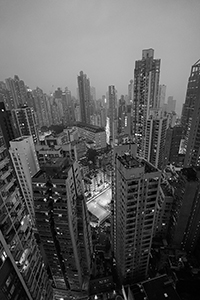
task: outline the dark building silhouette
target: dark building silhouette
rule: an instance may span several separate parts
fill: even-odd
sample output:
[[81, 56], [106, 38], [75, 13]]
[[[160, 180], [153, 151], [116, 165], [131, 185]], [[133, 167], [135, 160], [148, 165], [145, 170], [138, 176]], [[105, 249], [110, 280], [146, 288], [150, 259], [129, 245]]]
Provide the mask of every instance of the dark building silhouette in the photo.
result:
[[18, 135], [15, 127], [14, 126], [11, 111], [6, 110], [3, 102], [0, 102], [0, 124], [2, 132], [6, 145], [7, 148], [9, 148], [9, 141], [18, 137]]
[[80, 106], [81, 122], [85, 123], [90, 124], [91, 106], [91, 100], [90, 85], [90, 81], [86, 74], [83, 73], [83, 71], [81, 71], [79, 76], [78, 77], [78, 86], [79, 94]]

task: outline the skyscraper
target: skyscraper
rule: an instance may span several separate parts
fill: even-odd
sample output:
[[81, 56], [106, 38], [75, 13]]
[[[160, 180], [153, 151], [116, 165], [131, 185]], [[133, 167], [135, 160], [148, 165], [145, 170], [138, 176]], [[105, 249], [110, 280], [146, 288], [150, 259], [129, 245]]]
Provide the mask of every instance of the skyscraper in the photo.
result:
[[167, 118], [165, 117], [160, 116], [152, 114], [147, 120], [146, 130], [144, 140], [144, 158], [151, 163], [157, 168], [161, 169], [163, 168], [164, 158], [164, 152], [166, 135], [167, 125]]
[[3, 138], [1, 128], [0, 129], [0, 210], [0, 299], [24, 299], [35, 300], [42, 299], [47, 300], [52, 299], [53, 296], [51, 287], [40, 252], [35, 239], [30, 218], [27, 212], [26, 203], [23, 198], [15, 176]]
[[159, 85], [158, 98], [158, 107], [161, 108], [162, 108], [165, 102], [166, 90], [166, 85], [162, 84], [163, 85]]
[[21, 136], [25, 136], [32, 135], [34, 143], [37, 143], [39, 139], [38, 135], [37, 122], [36, 124], [35, 112], [32, 107], [25, 106], [20, 108], [12, 110], [13, 120], [18, 132], [18, 135]]
[[169, 96], [168, 98], [167, 105], [167, 111], [168, 113], [175, 112], [176, 104], [176, 100], [173, 99], [173, 96]]
[[186, 94], [185, 103], [183, 104], [181, 120], [181, 123], [183, 127], [185, 136], [188, 136], [191, 126], [193, 115], [193, 113], [195, 109], [195, 105], [200, 102], [199, 98], [200, 96], [200, 60], [198, 60], [191, 68], [191, 72], [188, 81], [187, 89]]
[[46, 126], [49, 127], [51, 124], [49, 119], [48, 112], [47, 102], [48, 100], [46, 96], [43, 92], [43, 90], [38, 87], [36, 89], [32, 91], [33, 99], [34, 106], [33, 106], [37, 116], [37, 122], [40, 129], [42, 126]]
[[39, 170], [39, 165], [32, 136], [24, 136], [10, 141], [10, 148], [9, 150], [13, 164], [23, 196], [26, 203], [27, 208], [33, 224], [35, 224], [35, 218], [33, 198], [32, 185], [31, 179]]
[[83, 73], [83, 71], [81, 71], [79, 76], [78, 77], [78, 86], [79, 92], [80, 106], [81, 118], [81, 122], [90, 124], [91, 106], [91, 100], [90, 85], [90, 81], [86, 74]]
[[109, 111], [109, 120], [110, 138], [110, 142], [114, 142], [116, 137], [117, 128], [116, 124], [117, 125], [116, 119], [117, 115], [116, 98], [116, 91], [115, 86], [111, 85], [110, 87], [109, 85], [108, 93]]
[[13, 99], [14, 107], [15, 108], [19, 108], [17, 107], [22, 106], [26, 104], [27, 96], [27, 90], [23, 80], [20, 80], [18, 76], [16, 75], [15, 74], [14, 79], [10, 78], [8, 78], [5, 80], [7, 89], [10, 91], [12, 99]]
[[59, 159], [50, 161], [44, 165], [42, 170], [35, 174], [32, 180], [34, 197], [36, 221], [37, 228], [43, 245], [53, 280], [53, 284], [55, 291], [56, 299], [64, 298], [65, 299], [77, 299], [87, 295], [87, 287], [89, 278], [91, 261], [92, 248], [90, 230], [86, 205], [83, 193], [82, 181], [80, 172], [77, 161], [72, 163], [66, 158], [57, 158]]
[[185, 104], [183, 106], [181, 121], [183, 128], [185, 136], [185, 146], [186, 152], [184, 164], [185, 167], [193, 165], [200, 165], [200, 107], [200, 59], [192, 66], [191, 73], [189, 79], [187, 88]]
[[134, 77], [134, 91], [133, 114], [133, 134], [138, 146], [138, 154], [143, 157], [144, 151], [144, 139], [146, 128], [146, 123], [149, 113], [150, 107], [155, 109], [159, 107], [158, 90], [159, 85], [160, 67], [160, 59], [154, 59], [154, 49], [147, 49], [142, 51], [142, 59], [135, 62]]
[[17, 137], [17, 133], [13, 124], [12, 115], [11, 116], [11, 111], [7, 111], [5, 108], [4, 102], [0, 102], [0, 124], [1, 128], [5, 143], [7, 148], [9, 148], [9, 141]]
[[154, 229], [155, 221], [155, 214], [158, 197], [161, 173], [152, 165], [146, 161], [137, 158], [129, 152], [119, 153], [115, 156], [115, 184], [114, 207], [114, 226], [113, 243], [114, 253], [118, 275], [122, 284], [137, 282], [146, 278], [148, 269], [149, 257]]
[[134, 81], [132, 80], [130, 80], [130, 82], [128, 86], [128, 103], [126, 104], [133, 104], [134, 92]]

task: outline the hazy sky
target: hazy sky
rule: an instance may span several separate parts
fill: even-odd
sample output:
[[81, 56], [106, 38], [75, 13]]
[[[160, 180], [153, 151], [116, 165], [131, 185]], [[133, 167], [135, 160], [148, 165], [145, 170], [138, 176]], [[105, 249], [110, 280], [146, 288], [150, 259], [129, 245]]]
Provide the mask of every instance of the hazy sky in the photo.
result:
[[97, 97], [101, 97], [107, 90], [108, 85], [114, 84], [118, 91], [118, 95], [127, 94], [127, 86], [133, 74], [135, 60], [141, 59], [142, 49], [155, 48], [155, 58], [161, 58], [161, 70], [160, 83], [167, 84], [167, 97], [172, 94], [178, 103], [177, 109], [180, 113], [185, 96], [187, 82], [191, 67], [200, 57], [200, 0], [0, 0], [0, 81], [18, 74], [32, 90], [38, 85], [46, 94], [58, 87], [64, 88], [66, 85], [76, 97], [77, 77], [78, 73], [82, 70], [89, 76], [92, 85], [96, 88]]

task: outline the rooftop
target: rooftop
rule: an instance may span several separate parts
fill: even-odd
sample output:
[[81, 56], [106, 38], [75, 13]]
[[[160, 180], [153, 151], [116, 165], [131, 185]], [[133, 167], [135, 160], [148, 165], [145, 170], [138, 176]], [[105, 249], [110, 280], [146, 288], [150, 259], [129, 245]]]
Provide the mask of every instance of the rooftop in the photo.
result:
[[144, 167], [145, 169], [145, 173], [149, 173], [156, 172], [159, 170], [153, 166], [153, 165], [146, 161], [146, 160], [135, 157], [132, 155], [128, 153], [123, 154], [125, 155], [119, 156], [118, 155], [118, 160], [122, 163], [124, 167], [128, 169], [133, 168], [139, 168]]
[[77, 122], [76, 125], [78, 127], [95, 133], [101, 132], [105, 132], [105, 129], [103, 127], [95, 126], [97, 125], [86, 124], [81, 122]]
[[43, 179], [46, 175], [52, 178], [53, 179], [67, 179], [68, 175], [68, 172], [71, 167], [72, 163], [69, 159], [61, 157], [56, 159], [55, 158], [50, 160], [44, 164], [42, 166], [40, 171], [38, 172], [33, 176], [33, 182], [34, 180], [34, 179], [38, 179], [41, 177], [43, 177]]
[[173, 282], [166, 276], [168, 275], [164, 275], [148, 280], [142, 283], [142, 285], [149, 300], [159, 299], [160, 300], [180, 300], [180, 298], [177, 293], [173, 286]]
[[24, 140], [32, 136], [23, 136], [16, 138], [10, 141], [13, 142], [19, 142]]

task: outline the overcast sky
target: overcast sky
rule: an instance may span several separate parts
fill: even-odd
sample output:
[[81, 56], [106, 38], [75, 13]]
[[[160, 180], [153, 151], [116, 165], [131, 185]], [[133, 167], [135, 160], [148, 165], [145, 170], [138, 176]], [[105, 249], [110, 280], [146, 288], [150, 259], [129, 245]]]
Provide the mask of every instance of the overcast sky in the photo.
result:
[[98, 98], [106, 93], [108, 85], [114, 84], [118, 91], [118, 95], [127, 94], [127, 86], [133, 74], [135, 60], [141, 59], [142, 49], [154, 48], [155, 58], [161, 58], [161, 69], [160, 84], [167, 84], [167, 97], [171, 95], [178, 101], [177, 109], [180, 113], [185, 97], [187, 82], [191, 67], [200, 57], [200, 0], [0, 0], [0, 81], [17, 74], [32, 89], [38, 86], [48, 93], [59, 87], [63, 88], [67, 86], [76, 97], [77, 77], [78, 73], [82, 70], [87, 74], [91, 81], [91, 85], [95, 87]]

